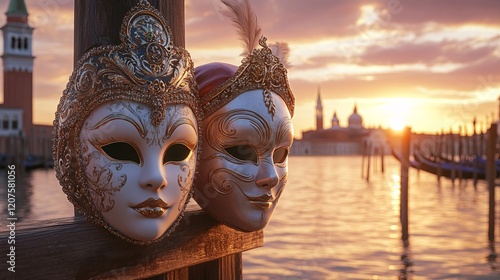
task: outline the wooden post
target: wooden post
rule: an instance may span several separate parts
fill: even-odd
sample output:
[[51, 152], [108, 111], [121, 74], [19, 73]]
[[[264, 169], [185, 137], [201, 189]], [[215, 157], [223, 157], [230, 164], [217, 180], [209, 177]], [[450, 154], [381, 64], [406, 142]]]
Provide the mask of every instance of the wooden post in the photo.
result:
[[438, 166], [436, 174], [438, 182], [440, 181], [442, 170], [441, 166], [442, 162], [442, 150], [443, 138], [443, 134], [441, 131], [441, 134], [438, 134], [437, 139], [437, 155], [436, 159], [438, 164]]
[[372, 142], [368, 143], [367, 152], [367, 162], [366, 177], [366, 181], [369, 182], [370, 176], [370, 167], [372, 147]]
[[362, 161], [361, 166], [362, 164], [361, 169], [361, 178], [364, 178], [364, 165], [365, 159], [366, 147], [366, 143], [367, 142], [363, 141], [362, 148]]
[[473, 136], [472, 140], [473, 150], [474, 162], [473, 181], [473, 185], [476, 186], [477, 186], [478, 178], [477, 169], [479, 157], [479, 155], [477, 147], [477, 143], [476, 124], [476, 118], [474, 118], [473, 121]]
[[495, 186], [496, 172], [495, 159], [497, 136], [497, 124], [493, 123], [490, 128], [488, 132], [487, 143], [487, 164], [486, 171], [487, 181], [489, 192], [489, 218], [488, 237], [490, 242], [493, 242], [495, 239]]
[[480, 129], [479, 142], [479, 149], [478, 147], [479, 152], [479, 156], [482, 157], [485, 155], [485, 149], [484, 145], [486, 140], [485, 139], [485, 135], [486, 133], [481, 130]]
[[401, 148], [402, 146], [401, 155], [402, 159], [401, 162], [400, 185], [400, 218], [402, 229], [402, 240], [407, 241], [409, 237], [408, 204], [408, 196], [409, 192], [408, 187], [409, 178], [410, 158], [411, 128], [406, 126], [403, 130]]
[[456, 176], [455, 156], [455, 138], [453, 132], [453, 131], [450, 127], [450, 153], [451, 157], [450, 162], [451, 168], [451, 172], [450, 177], [451, 175], [452, 183], [454, 184]]
[[384, 173], [385, 173], [384, 159], [385, 155], [385, 148], [383, 143], [380, 148], [380, 154], [381, 158], [380, 156], [381, 163], [380, 161], [381, 167], [381, 172]]
[[459, 126], [459, 132], [457, 136], [458, 140], [458, 177], [460, 182], [461, 182], [463, 175], [462, 171], [464, 164], [463, 159], [463, 155], [462, 136], [462, 128], [463, 127]]

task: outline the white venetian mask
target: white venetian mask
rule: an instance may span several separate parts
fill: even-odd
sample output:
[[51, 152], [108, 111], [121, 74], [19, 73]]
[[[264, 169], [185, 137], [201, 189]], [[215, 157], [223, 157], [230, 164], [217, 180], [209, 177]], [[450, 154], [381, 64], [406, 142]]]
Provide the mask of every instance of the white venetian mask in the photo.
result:
[[293, 139], [293, 128], [289, 111], [284, 101], [276, 93], [271, 93], [275, 108], [275, 115], [270, 114], [262, 99], [255, 96], [262, 96], [262, 89], [246, 91], [203, 120], [203, 132], [202, 153], [195, 186], [195, 198], [199, 205], [212, 216], [230, 226], [245, 231], [252, 231], [264, 228], [268, 223], [285, 186], [287, 178], [287, 158]]
[[130, 242], [137, 244], [151, 244], [170, 234], [179, 220], [190, 196], [198, 150], [199, 104], [192, 60], [187, 50], [174, 45], [166, 22], [158, 11], [146, 1], [140, 1], [124, 17], [120, 31], [121, 44], [95, 47], [87, 51], [77, 63], [59, 103], [54, 120], [53, 152], [56, 175], [69, 200], [91, 222]]
[[123, 234], [135, 240], [146, 241], [157, 239], [167, 231], [178, 218], [186, 203], [193, 179], [196, 159], [197, 136], [196, 119], [190, 108], [184, 105], [168, 105], [165, 119], [156, 128], [151, 123], [151, 110], [143, 104], [127, 101], [116, 101], [103, 104], [94, 110], [84, 123], [80, 135], [80, 139], [85, 178], [95, 207], [110, 225]]

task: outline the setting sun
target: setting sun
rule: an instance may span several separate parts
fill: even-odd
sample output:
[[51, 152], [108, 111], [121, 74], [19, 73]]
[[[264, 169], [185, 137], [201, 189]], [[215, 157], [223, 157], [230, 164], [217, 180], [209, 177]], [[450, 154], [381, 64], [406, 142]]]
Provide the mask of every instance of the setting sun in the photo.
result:
[[395, 118], [391, 120], [389, 126], [390, 124], [390, 128], [395, 131], [400, 131], [404, 128], [405, 124], [403, 119], [399, 118]]

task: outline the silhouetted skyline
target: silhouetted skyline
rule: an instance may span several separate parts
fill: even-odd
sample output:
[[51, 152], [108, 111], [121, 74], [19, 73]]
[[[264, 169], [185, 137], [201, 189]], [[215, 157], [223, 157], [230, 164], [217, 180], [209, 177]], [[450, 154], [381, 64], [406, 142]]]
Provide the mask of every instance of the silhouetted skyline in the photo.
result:
[[[497, 99], [500, 93], [500, 2], [492, 0], [473, 1], [457, 0], [429, 1], [392, 0], [386, 1], [277, 0], [273, 1], [251, 0], [264, 34], [270, 41], [288, 42], [290, 47], [290, 61], [293, 67], [289, 69], [289, 79], [297, 101], [294, 122], [296, 136], [300, 137], [302, 131], [316, 127], [314, 110], [318, 86], [321, 86], [325, 118], [328, 122], [335, 110], [341, 122], [345, 123], [355, 103], [367, 126], [389, 127], [394, 123], [403, 123], [412, 127], [413, 131], [434, 133], [451, 127], [458, 132], [458, 126], [467, 123], [470, 134], [472, 119], [475, 114], [479, 123], [498, 118]], [[72, 71], [73, 45], [73, 0], [55, 0], [43, 1], [25, 0], [29, 14], [30, 25], [35, 28], [34, 33], [33, 53], [36, 58], [34, 72], [34, 122], [38, 124], [52, 124], [57, 104]], [[231, 23], [217, 12], [222, 8], [219, 1], [186, 0], [186, 46], [196, 65], [217, 61], [240, 65], [242, 45]], [[0, 11], [7, 11], [8, 0], [0, 0]], [[0, 25], [4, 26], [6, 17], [1, 15]]]

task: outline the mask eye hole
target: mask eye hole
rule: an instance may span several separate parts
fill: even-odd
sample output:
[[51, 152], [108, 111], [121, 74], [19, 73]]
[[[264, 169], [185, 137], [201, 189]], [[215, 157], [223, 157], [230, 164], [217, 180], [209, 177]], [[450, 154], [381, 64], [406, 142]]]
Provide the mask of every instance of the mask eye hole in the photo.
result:
[[164, 154], [163, 160], [163, 164], [165, 164], [168, 162], [175, 162], [182, 161], [188, 158], [188, 157], [191, 153], [191, 149], [186, 146], [187, 145], [181, 144], [175, 144], [168, 147]]
[[138, 153], [134, 147], [130, 144], [125, 142], [115, 142], [100, 147], [102, 151], [103, 151], [112, 159], [119, 161], [127, 161], [134, 162], [140, 165], [140, 158]]
[[282, 147], [277, 149], [276, 149], [273, 154], [273, 161], [275, 164], [278, 163], [284, 163], [286, 160], [289, 153], [288, 149], [284, 147]]
[[235, 158], [240, 160], [247, 161], [251, 161], [256, 164], [257, 164], [257, 153], [253, 147], [249, 145], [236, 145], [238, 146], [234, 146], [226, 148], [225, 147], [225, 151]]

